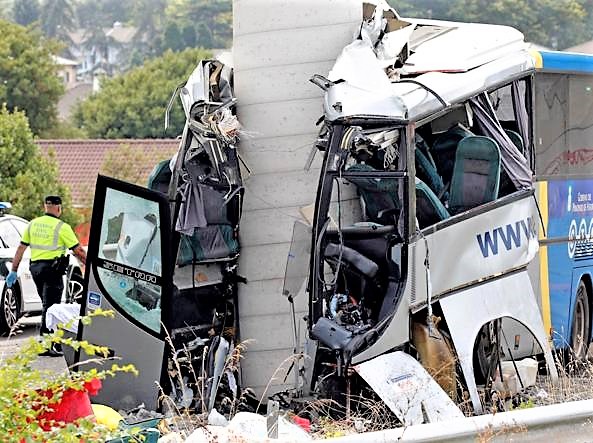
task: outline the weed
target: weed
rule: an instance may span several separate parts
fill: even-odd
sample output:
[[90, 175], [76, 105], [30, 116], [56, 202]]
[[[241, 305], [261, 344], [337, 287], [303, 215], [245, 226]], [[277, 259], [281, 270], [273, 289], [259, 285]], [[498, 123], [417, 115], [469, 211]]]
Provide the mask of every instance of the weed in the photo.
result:
[[[114, 363], [108, 368], [101, 370], [94, 369], [57, 373], [47, 370], [35, 369], [33, 365], [38, 358], [38, 354], [49, 349], [55, 344], [59, 344], [81, 350], [90, 356], [97, 356], [92, 361], [105, 363], [108, 352], [108, 348], [65, 337], [62, 329], [57, 329], [54, 333], [42, 336], [41, 341], [31, 337], [19, 350], [18, 354], [0, 358], [0, 434], [3, 442], [60, 442], [101, 441], [117, 435], [110, 434], [106, 428], [97, 424], [89, 418], [81, 418], [72, 423], [64, 423], [46, 417], [51, 417], [55, 407], [62, 399], [65, 392], [86, 390], [96, 379], [101, 380], [121, 372], [130, 372], [137, 375], [136, 369], [131, 365], [120, 366]], [[112, 312], [98, 309], [88, 316], [73, 318], [72, 323], [80, 321], [88, 325], [95, 316], [112, 317]], [[10, 333], [9, 338], [18, 333], [16, 327]]]

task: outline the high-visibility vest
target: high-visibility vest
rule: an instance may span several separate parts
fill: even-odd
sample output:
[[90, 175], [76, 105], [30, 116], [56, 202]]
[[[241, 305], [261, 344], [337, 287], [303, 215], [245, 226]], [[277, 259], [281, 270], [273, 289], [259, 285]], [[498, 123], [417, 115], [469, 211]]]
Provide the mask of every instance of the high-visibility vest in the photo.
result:
[[78, 244], [78, 240], [71, 227], [66, 223], [56, 217], [46, 214], [31, 221], [25, 230], [21, 239], [22, 243], [28, 245], [31, 250], [31, 262], [42, 260], [51, 260], [66, 254], [67, 249], [72, 248]]

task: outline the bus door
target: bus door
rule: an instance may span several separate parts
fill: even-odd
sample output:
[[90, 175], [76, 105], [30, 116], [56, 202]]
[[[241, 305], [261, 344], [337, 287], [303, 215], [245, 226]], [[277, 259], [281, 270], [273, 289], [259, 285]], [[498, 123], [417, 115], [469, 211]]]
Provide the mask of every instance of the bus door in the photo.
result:
[[[90, 325], [80, 325], [78, 339], [109, 348], [110, 356], [118, 365], [133, 364], [139, 372], [139, 376], [123, 373], [104, 381], [103, 387], [95, 401], [119, 409], [133, 408], [143, 403], [148, 410], [156, 410], [165, 359], [165, 337], [164, 328], [170, 305], [173, 260], [166, 245], [170, 244], [170, 224], [169, 205], [165, 195], [107, 177], [98, 176], [93, 212], [91, 234], [87, 259], [87, 291], [81, 311], [88, 314], [98, 309], [114, 311], [114, 318], [95, 317]], [[80, 362], [97, 358], [78, 351], [76, 361]], [[83, 364], [82, 369], [88, 369], [89, 364]]]

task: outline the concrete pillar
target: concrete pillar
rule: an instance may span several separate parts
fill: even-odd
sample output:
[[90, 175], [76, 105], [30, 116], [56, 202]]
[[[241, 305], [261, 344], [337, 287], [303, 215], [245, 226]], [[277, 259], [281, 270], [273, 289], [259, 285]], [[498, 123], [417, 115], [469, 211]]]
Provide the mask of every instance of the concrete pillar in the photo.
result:
[[[314, 122], [322, 115], [322, 91], [308, 81], [313, 74], [327, 75], [337, 56], [356, 34], [362, 15], [362, 0], [233, 0], [234, 35], [233, 50], [236, 95], [238, 99], [238, 117], [251, 137], [241, 137], [240, 152], [253, 171], [246, 183], [246, 192], [240, 233], [242, 246], [239, 273], [248, 279], [248, 285], [240, 285], [239, 299], [241, 339], [252, 339], [242, 363], [244, 385], [253, 387], [260, 396], [271, 381], [268, 394], [285, 388], [295, 379], [292, 375], [282, 384], [289, 363], [272, 378], [275, 371], [293, 352], [292, 322], [289, 303], [282, 294], [284, 272], [294, 221], [301, 218], [299, 208], [314, 202], [319, 172], [320, 154], [311, 172], [302, 169], [319, 131]], [[297, 299], [297, 318], [302, 319], [307, 309], [307, 300]], [[301, 339], [305, 335], [304, 323], [300, 321]]]

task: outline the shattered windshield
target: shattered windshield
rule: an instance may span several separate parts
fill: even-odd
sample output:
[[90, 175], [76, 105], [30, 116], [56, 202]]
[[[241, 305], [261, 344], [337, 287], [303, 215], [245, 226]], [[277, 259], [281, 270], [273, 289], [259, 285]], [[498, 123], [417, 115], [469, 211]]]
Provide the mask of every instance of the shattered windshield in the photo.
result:
[[[400, 245], [405, 231], [404, 181], [407, 175], [405, 171], [405, 140], [403, 127], [362, 128], [358, 125], [333, 129], [332, 137], [340, 137], [340, 143], [330, 143], [330, 148], [326, 155], [326, 173], [322, 180], [322, 193], [319, 198], [317, 226], [321, 226], [319, 236], [315, 241], [315, 255], [312, 286], [312, 317], [314, 322], [313, 333], [317, 338], [331, 347], [342, 346], [348, 341], [347, 337], [368, 331], [392, 313], [398, 300], [401, 263]], [[339, 328], [343, 333], [344, 342], [336, 343], [328, 335], [331, 328]]]
[[400, 129], [391, 128], [383, 129], [364, 129], [354, 125], [345, 131], [335, 165], [338, 176], [332, 185], [332, 196], [329, 208], [329, 217], [332, 221], [331, 228], [354, 226], [385, 225], [397, 225], [401, 208], [402, 193], [401, 178], [390, 175], [392, 173], [400, 173], [404, 168], [404, 164], [400, 139]]

